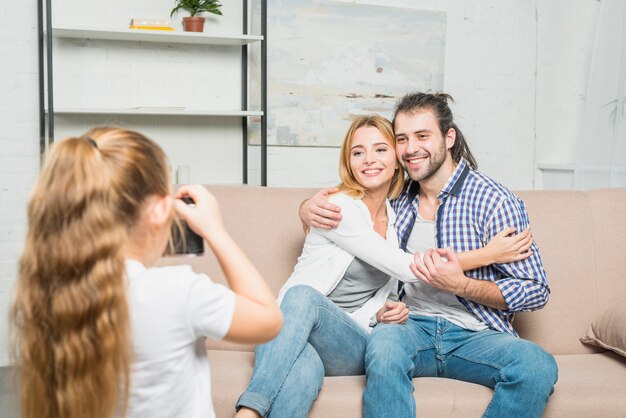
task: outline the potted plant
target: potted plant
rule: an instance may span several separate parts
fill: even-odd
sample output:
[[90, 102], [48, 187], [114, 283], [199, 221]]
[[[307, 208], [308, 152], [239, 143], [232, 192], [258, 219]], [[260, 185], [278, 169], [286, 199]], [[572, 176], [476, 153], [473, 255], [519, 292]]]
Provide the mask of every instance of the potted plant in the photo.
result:
[[220, 9], [222, 5], [219, 2], [219, 0], [175, 0], [175, 6], [171, 12], [170, 17], [171, 17], [182, 8], [190, 12], [190, 16], [183, 18], [183, 25], [184, 31], [199, 32], [203, 32], [205, 18], [197, 15], [198, 14], [204, 12], [212, 13], [218, 15], [223, 15]]

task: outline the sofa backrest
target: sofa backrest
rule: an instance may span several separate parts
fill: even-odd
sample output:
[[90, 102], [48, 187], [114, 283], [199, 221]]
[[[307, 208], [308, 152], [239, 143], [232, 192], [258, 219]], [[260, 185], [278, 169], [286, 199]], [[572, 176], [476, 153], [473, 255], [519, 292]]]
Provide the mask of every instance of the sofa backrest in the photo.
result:
[[[302, 249], [305, 235], [298, 217], [298, 210], [301, 203], [315, 193], [315, 189], [269, 188], [250, 186], [212, 186], [207, 186], [219, 202], [225, 226], [235, 240], [267, 281], [276, 295], [291, 274]], [[205, 242], [205, 255], [200, 257], [178, 257], [162, 258], [158, 263], [162, 265], [181, 264], [190, 264], [196, 272], [206, 273], [216, 282], [227, 283], [217, 261]], [[231, 349], [245, 351], [252, 351], [254, 346], [207, 340], [207, 347], [214, 349]]]
[[[613, 304], [626, 297], [626, 189], [581, 192], [565, 191], [527, 191], [516, 193], [525, 201], [530, 217], [533, 236], [540, 249], [552, 292], [547, 306], [543, 310], [516, 315], [515, 326], [521, 336], [534, 341], [553, 354], [574, 354], [594, 351], [578, 341], [592, 320]], [[300, 202], [316, 193], [316, 189], [270, 188], [248, 186], [208, 186], [220, 203], [226, 227], [266, 279], [276, 294], [291, 273], [302, 247], [304, 235], [297, 213]], [[161, 259], [160, 264], [190, 263], [196, 271], [204, 272], [218, 282], [224, 282], [224, 276], [209, 249], [203, 257], [188, 258], [184, 257]], [[252, 346], [244, 346], [221, 342], [207, 342], [209, 348], [224, 349], [251, 350]]]
[[528, 191], [516, 193], [525, 201], [530, 217], [533, 235], [540, 249], [551, 290], [550, 300], [544, 309], [534, 312], [517, 315], [515, 325], [522, 336], [536, 342], [552, 354], [576, 354], [597, 351], [581, 343], [579, 339], [594, 319], [611, 306], [626, 297], [626, 189], [606, 190], [580, 191]]

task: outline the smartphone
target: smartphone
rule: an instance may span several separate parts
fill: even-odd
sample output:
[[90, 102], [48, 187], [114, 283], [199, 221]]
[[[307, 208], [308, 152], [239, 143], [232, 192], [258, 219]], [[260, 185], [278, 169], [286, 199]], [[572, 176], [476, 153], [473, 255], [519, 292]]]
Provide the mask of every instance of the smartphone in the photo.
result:
[[[185, 221], [180, 220], [179, 222], [173, 222], [171, 231], [173, 251], [168, 251], [169, 255], [176, 255], [199, 256], [204, 255], [204, 241], [202, 237], [194, 232], [187, 224]], [[187, 196], [185, 196], [180, 199], [191, 207], [195, 206], [194, 200]]]

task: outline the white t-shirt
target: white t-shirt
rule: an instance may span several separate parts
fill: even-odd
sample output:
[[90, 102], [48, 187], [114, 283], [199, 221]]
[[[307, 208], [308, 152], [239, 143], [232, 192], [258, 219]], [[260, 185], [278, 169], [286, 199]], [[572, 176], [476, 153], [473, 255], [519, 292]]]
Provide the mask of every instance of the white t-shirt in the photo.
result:
[[[487, 325], [472, 314], [457, 298], [454, 294], [428, 286], [415, 286], [410, 283], [404, 286], [406, 295], [403, 300], [409, 308], [411, 314], [442, 317], [456, 325], [468, 330], [477, 331], [488, 329]], [[423, 255], [429, 248], [436, 248], [436, 241], [435, 236], [436, 222], [422, 219], [418, 213], [412, 230], [407, 243], [407, 250], [412, 253], [419, 252]]]
[[126, 416], [130, 418], [176, 417], [195, 418], [211, 418], [215, 416], [211, 399], [211, 388], [210, 371], [203, 337], [222, 339], [229, 329], [232, 321], [235, 305], [235, 294], [225, 286], [213, 283], [207, 275], [194, 273], [189, 266], [179, 266], [152, 268], [147, 269], [139, 261], [127, 260], [126, 265], [129, 308], [131, 319], [133, 358], [128, 412]]

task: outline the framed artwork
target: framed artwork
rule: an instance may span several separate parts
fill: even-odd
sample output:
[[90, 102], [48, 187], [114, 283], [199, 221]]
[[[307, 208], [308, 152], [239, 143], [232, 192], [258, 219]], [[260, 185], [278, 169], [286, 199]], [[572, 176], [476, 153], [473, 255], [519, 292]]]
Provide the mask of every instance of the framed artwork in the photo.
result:
[[[443, 87], [446, 32], [446, 13], [388, 6], [358, 4], [353, 2], [322, 0], [268, 0], [267, 28], [268, 34], [268, 145], [336, 147], [340, 145], [351, 119], [358, 115], [376, 113], [390, 118], [397, 99], [408, 92], [419, 91], [440, 91]], [[258, 143], [258, 137], [251, 131], [251, 143]]]

